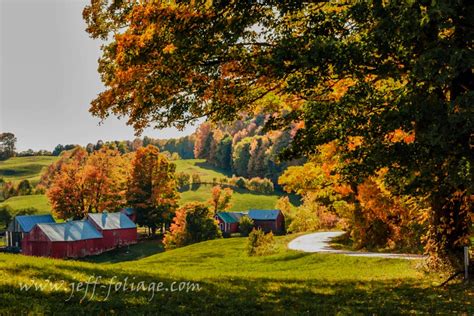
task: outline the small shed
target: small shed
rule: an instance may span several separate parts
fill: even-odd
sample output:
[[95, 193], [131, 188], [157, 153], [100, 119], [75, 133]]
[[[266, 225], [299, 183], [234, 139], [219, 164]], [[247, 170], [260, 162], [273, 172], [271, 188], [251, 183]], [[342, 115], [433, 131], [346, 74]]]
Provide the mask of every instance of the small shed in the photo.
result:
[[279, 234], [284, 233], [285, 227], [284, 216], [280, 210], [249, 210], [248, 215], [254, 222], [255, 228], [259, 228], [266, 232], [271, 232]]
[[129, 217], [121, 212], [111, 213], [105, 211], [101, 213], [94, 213], [88, 214], [87, 220], [103, 235], [102, 245], [104, 250], [109, 250], [118, 247], [137, 243], [138, 236], [137, 235], [137, 226]]
[[239, 224], [240, 218], [244, 215], [243, 213], [233, 212], [219, 212], [215, 214], [215, 219], [219, 222], [219, 226], [222, 232], [225, 234], [237, 233], [239, 230]]
[[62, 223], [44, 223], [38, 224], [27, 234], [23, 240], [22, 252], [26, 255], [59, 258], [75, 258], [98, 254], [103, 252], [101, 241], [103, 236], [88, 221], [81, 221], [74, 221]]
[[22, 241], [26, 234], [30, 232], [36, 224], [43, 223], [55, 223], [54, 218], [49, 214], [47, 215], [29, 215], [15, 216], [7, 229], [6, 234], [6, 241], [8, 247], [15, 247], [22, 248]]

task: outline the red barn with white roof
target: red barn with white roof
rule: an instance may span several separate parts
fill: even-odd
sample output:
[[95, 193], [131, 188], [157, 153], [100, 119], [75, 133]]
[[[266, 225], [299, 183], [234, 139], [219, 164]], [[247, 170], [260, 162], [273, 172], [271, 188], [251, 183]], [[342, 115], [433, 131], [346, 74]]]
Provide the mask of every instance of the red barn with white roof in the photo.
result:
[[75, 258], [103, 253], [102, 240], [102, 236], [88, 221], [72, 221], [63, 223], [44, 223], [36, 224], [32, 230], [25, 236], [22, 242], [22, 251], [24, 255], [40, 256], [58, 258]]
[[102, 246], [104, 250], [109, 250], [118, 247], [137, 243], [137, 228], [135, 223], [126, 215], [120, 212], [114, 213], [102, 212], [104, 213], [94, 213], [88, 214], [87, 220], [103, 235]]

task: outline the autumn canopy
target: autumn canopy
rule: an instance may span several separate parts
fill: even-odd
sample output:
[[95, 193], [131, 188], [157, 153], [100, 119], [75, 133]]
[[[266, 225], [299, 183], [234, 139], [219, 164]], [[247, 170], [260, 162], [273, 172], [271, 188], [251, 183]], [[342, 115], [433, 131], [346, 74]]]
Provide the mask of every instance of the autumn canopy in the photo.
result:
[[473, 145], [474, 59], [472, 45], [474, 30], [474, 7], [471, 1], [411, 1], [404, 4], [382, 1], [369, 1], [338, 3], [291, 1], [142, 1], [92, 0], [83, 13], [88, 26], [87, 30], [93, 38], [106, 39], [99, 64], [99, 71], [106, 88], [92, 103], [91, 113], [102, 118], [112, 115], [126, 116], [138, 133], [149, 125], [161, 128], [173, 126], [180, 128], [202, 117], [214, 122], [231, 121], [243, 113], [252, 113], [257, 106], [273, 116], [266, 124], [269, 129], [284, 129], [296, 123], [300, 126], [283, 157], [316, 155], [323, 144], [337, 144], [339, 161], [337, 172], [356, 196], [359, 183], [384, 170], [384, 183], [395, 194], [406, 194], [428, 200], [430, 228], [427, 247], [433, 258], [454, 266], [459, 265], [462, 246], [468, 242], [473, 189]]

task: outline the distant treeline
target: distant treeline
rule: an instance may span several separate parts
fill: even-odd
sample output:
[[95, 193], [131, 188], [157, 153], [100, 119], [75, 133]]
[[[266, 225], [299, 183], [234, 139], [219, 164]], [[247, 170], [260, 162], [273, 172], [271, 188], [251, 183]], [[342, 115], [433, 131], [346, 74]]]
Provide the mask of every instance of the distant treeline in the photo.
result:
[[230, 124], [213, 126], [211, 123], [206, 122], [200, 125], [195, 133], [196, 137], [194, 149], [194, 157], [204, 159], [210, 164], [214, 166], [230, 172], [235, 175], [247, 178], [267, 178], [276, 183], [282, 172], [290, 165], [296, 165], [301, 163], [301, 161], [280, 161], [278, 157], [279, 153], [290, 144], [293, 135], [297, 128], [296, 124], [290, 130], [266, 132], [264, 130], [264, 126], [269, 116], [261, 114], [259, 115], [245, 117]]
[[[103, 142], [105, 141], [99, 140], [96, 144], [88, 143], [85, 148], [88, 153], [100, 150], [101, 148], [106, 147], [116, 149], [122, 154], [125, 154], [131, 152], [135, 152], [138, 148], [145, 147], [151, 144], [157, 147], [162, 153], [169, 153], [169, 156], [174, 159], [190, 159], [194, 158], [194, 135], [186, 136], [185, 137], [168, 139], [156, 139], [145, 136], [144, 138], [137, 138], [133, 140], [111, 141]], [[52, 156], [59, 156], [62, 152], [70, 150], [79, 145], [69, 144], [65, 145], [59, 144], [53, 149]]]

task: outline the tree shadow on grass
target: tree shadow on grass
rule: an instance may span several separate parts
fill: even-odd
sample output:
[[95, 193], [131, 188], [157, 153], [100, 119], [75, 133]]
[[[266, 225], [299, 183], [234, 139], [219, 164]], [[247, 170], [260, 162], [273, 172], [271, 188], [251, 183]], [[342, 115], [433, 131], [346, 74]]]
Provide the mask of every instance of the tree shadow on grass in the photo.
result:
[[[250, 278], [219, 276], [198, 280], [200, 291], [189, 291], [174, 292], [165, 290], [154, 293], [154, 297], [150, 300], [152, 293], [145, 291], [113, 291], [105, 301], [110, 280], [115, 277], [115, 282], [122, 282], [126, 277], [131, 282], [163, 282], [165, 288], [170, 289], [171, 285], [193, 281], [180, 278], [175, 279], [163, 274], [133, 270], [111, 269], [109, 265], [96, 266], [85, 264], [79, 267], [67, 262], [55, 264], [52, 280], [80, 281], [87, 282], [88, 275], [103, 276], [97, 286], [95, 296], [91, 298], [89, 294], [83, 301], [84, 291], [76, 293], [68, 302], [71, 292], [43, 291], [22, 291], [17, 284], [10, 285], [0, 284], [0, 314], [50, 313], [79, 315], [101, 313], [136, 314], [205, 314], [209, 313], [227, 315], [253, 315], [284, 314], [289, 315], [376, 314], [403, 314], [408, 313], [449, 314], [474, 314], [473, 285], [458, 284], [445, 288], [421, 286], [418, 280], [411, 279], [405, 280], [370, 281], [360, 282], [352, 280], [336, 281], [266, 278]], [[38, 277], [51, 273], [40, 266], [26, 265], [22, 267], [31, 271], [27, 272]]]
[[221, 173], [228, 177], [232, 177], [232, 172], [228, 170], [221, 169], [211, 165], [205, 162], [196, 162], [195, 164], [196, 166], [206, 170], [209, 170]]
[[162, 242], [158, 240], [146, 240], [130, 246], [118, 248], [95, 256], [91, 256], [79, 259], [77, 260], [80, 261], [98, 263], [115, 263], [131, 261], [142, 259], [151, 256], [155, 255], [164, 251], [164, 248]]

